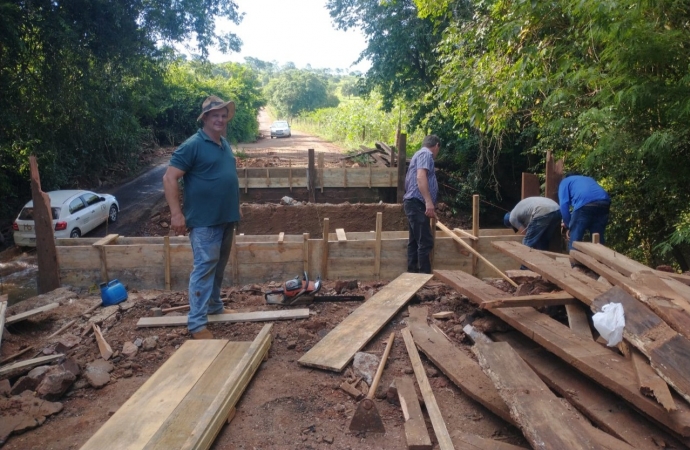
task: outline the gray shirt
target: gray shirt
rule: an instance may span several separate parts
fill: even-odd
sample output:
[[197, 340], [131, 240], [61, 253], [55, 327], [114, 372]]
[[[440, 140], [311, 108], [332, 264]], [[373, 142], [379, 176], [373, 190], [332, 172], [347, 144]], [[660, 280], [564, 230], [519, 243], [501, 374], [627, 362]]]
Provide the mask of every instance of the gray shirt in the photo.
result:
[[559, 204], [549, 198], [541, 197], [528, 197], [519, 202], [513, 209], [510, 214], [510, 222], [513, 227], [519, 230], [526, 229], [533, 218], [539, 217], [553, 212], [559, 210]]

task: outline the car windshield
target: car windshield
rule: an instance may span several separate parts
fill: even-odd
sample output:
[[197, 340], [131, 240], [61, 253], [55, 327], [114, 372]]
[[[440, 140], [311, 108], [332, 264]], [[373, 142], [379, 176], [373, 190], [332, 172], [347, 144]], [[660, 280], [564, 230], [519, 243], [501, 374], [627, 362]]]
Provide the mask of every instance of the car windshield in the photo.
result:
[[287, 127], [288, 125], [288, 123], [284, 121], [276, 121], [278, 122], [274, 122], [272, 126], [275, 127]]
[[[18, 220], [34, 220], [34, 207], [27, 207], [22, 209], [19, 215]], [[59, 219], [60, 208], [51, 207], [53, 221]]]

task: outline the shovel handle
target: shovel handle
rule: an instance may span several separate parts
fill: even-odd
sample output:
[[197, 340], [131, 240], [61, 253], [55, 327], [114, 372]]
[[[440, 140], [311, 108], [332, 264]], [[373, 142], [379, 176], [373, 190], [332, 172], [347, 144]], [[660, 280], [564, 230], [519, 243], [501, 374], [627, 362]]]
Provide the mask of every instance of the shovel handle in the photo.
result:
[[395, 332], [392, 332], [390, 335], [379, 365], [371, 386], [368, 393], [367, 398], [372, 399], [378, 386], [381, 377], [388, 357], [392, 347], [393, 342], [395, 338]]

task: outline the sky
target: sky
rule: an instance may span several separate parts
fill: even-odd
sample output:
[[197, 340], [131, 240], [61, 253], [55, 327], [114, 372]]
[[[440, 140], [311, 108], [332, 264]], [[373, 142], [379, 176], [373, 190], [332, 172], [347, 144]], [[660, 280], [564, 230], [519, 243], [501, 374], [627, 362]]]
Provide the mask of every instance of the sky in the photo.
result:
[[352, 66], [366, 46], [364, 37], [359, 30], [344, 31], [335, 29], [326, 6], [326, 0], [236, 0], [239, 11], [245, 13], [244, 19], [239, 26], [225, 20], [217, 20], [218, 31], [231, 31], [238, 35], [243, 42], [241, 53], [232, 53], [225, 55], [214, 49], [210, 51], [209, 60], [214, 63], [220, 63], [228, 61], [243, 62], [246, 55], [270, 62], [277, 61], [281, 66], [288, 62], [293, 62], [297, 68], [304, 68], [308, 63], [313, 68], [343, 69], [349, 72], [355, 70], [364, 72], [371, 66], [367, 61]]

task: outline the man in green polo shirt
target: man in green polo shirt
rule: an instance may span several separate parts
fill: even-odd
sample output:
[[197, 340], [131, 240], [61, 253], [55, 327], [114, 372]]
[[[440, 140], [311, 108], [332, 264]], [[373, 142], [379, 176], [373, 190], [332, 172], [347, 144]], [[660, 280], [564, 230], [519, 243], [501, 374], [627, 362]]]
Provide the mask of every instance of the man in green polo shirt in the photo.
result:
[[[226, 102], [215, 96], [210, 96], [203, 103], [202, 112], [198, 119], [204, 126], [175, 150], [163, 179], [165, 196], [171, 210], [171, 229], [178, 235], [184, 235], [188, 228], [194, 260], [189, 282], [189, 295], [190, 311], [188, 317], [188, 329], [194, 339], [212, 339], [214, 335], [207, 329], [208, 315], [227, 313], [220, 299], [220, 292], [224, 271], [229, 259], [235, 225], [240, 219], [239, 196], [239, 183], [236, 168], [236, 162], [229, 144], [223, 135], [235, 111], [235, 104], [231, 101]], [[183, 203], [181, 207], [179, 183], [180, 178], [184, 180]]]

